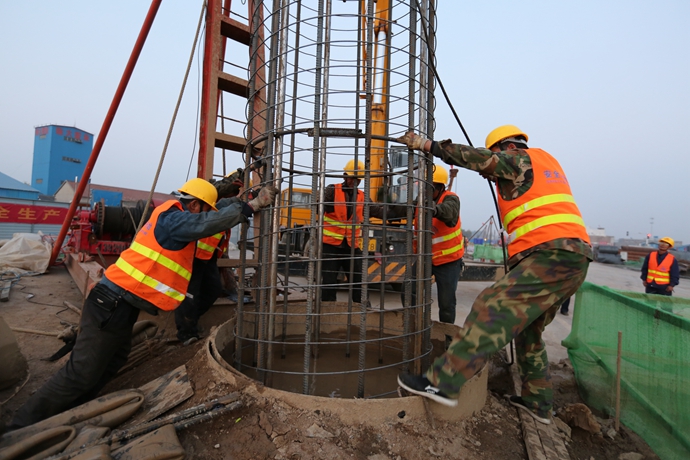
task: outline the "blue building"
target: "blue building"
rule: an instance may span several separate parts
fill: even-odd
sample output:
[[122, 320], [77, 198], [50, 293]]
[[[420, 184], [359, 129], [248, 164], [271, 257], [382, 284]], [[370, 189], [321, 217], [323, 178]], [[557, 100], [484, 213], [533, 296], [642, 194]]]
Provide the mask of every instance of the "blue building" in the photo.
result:
[[39, 191], [1, 172], [0, 173], [0, 198], [9, 198], [31, 200], [38, 200], [39, 196]]
[[45, 195], [53, 195], [64, 180], [81, 179], [84, 170], [93, 146], [93, 135], [77, 128], [53, 125], [49, 125], [35, 128], [35, 135], [31, 186]]

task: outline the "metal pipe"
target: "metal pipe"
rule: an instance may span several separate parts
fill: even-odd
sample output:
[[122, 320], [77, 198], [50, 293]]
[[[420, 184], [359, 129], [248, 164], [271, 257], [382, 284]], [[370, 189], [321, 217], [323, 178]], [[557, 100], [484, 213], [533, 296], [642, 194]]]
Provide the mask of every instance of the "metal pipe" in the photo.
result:
[[90, 156], [76, 190], [69, 209], [57, 238], [54, 244], [49, 265], [53, 265], [58, 257], [65, 237], [77, 207], [80, 202], [87, 184], [89, 183], [90, 176], [97, 160], [123, 96], [135, 67], [162, 0], [152, 0], [151, 4], [120, 81]]

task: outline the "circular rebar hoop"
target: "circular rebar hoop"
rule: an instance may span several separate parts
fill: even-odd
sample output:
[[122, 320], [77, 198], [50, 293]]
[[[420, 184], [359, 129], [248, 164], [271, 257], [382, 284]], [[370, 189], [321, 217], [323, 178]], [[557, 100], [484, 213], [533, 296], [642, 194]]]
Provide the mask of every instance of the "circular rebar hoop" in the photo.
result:
[[[428, 60], [433, 58], [420, 27], [436, 22], [431, 0], [382, 0], [365, 2], [274, 0], [255, 3], [260, 11], [250, 12], [257, 21], [249, 68], [250, 94], [246, 135], [250, 152], [260, 151], [261, 159], [246, 155], [246, 168], [261, 165], [262, 185], [277, 184], [282, 190], [271, 212], [262, 212], [255, 289], [256, 307], [239, 306], [234, 366], [269, 385], [287, 385], [289, 390], [303, 393], [371, 397], [393, 395], [397, 385], [393, 376], [402, 371], [421, 372], [430, 355], [431, 263], [431, 159], [391, 141], [410, 129], [433, 138], [433, 84], [429, 84]], [[335, 186], [344, 183], [344, 166], [352, 159], [365, 165], [356, 171], [361, 199], [344, 193], [346, 203], [341, 203]], [[333, 243], [333, 229], [328, 220], [346, 213], [339, 230], [346, 235], [339, 244], [323, 244], [324, 238]], [[337, 381], [352, 379], [346, 392]], [[417, 232], [414, 227], [415, 218], [421, 223]], [[433, 26], [426, 32], [433, 41]], [[301, 292], [288, 289], [300, 285]]]

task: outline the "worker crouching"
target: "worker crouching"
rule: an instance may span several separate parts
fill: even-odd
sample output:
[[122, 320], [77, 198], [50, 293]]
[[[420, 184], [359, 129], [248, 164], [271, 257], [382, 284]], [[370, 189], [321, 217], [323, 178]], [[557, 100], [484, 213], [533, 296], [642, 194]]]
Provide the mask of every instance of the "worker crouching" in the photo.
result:
[[131, 348], [132, 328], [141, 310], [157, 316], [159, 310], [175, 310], [187, 296], [192, 272], [197, 240], [216, 234], [246, 220], [257, 210], [273, 203], [277, 190], [272, 187], [264, 187], [258, 197], [248, 203], [238, 201], [228, 202], [218, 211], [216, 206], [217, 194], [215, 187], [204, 179], [192, 179], [179, 188], [180, 200], [169, 200], [156, 208], [148, 221], [136, 235], [130, 247], [122, 253], [116, 263], [107, 268], [102, 279], [91, 291], [86, 300], [80, 323], [80, 331], [68, 362], [17, 411], [9, 429], [15, 429], [30, 425], [95, 398], [103, 387], [112, 379], [126, 362]]

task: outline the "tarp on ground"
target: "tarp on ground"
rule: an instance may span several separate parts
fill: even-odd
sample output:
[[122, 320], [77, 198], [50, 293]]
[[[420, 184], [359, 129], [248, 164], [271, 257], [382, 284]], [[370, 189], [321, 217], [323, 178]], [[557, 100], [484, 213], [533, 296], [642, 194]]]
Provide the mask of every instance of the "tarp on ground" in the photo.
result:
[[15, 233], [12, 238], [0, 248], [0, 272], [5, 272], [9, 271], [18, 275], [35, 274], [45, 273], [48, 267], [50, 259], [52, 247], [49, 243], [43, 241], [43, 235], [30, 233]]

